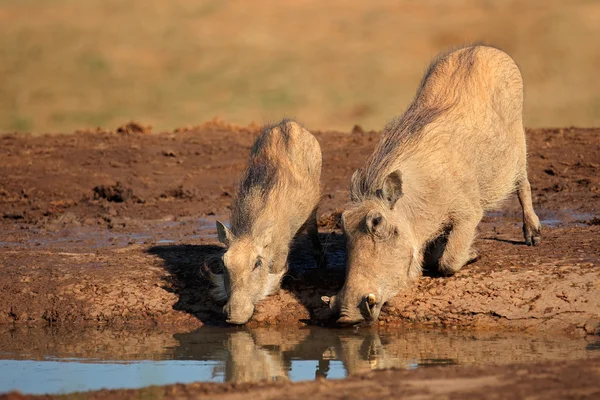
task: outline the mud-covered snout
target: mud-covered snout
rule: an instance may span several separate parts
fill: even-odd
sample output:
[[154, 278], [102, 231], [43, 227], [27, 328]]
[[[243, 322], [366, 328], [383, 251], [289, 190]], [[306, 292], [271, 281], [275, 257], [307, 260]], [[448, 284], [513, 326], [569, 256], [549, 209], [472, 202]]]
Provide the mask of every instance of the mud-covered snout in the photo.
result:
[[337, 321], [338, 324], [343, 325], [355, 325], [363, 322], [370, 324], [378, 319], [382, 302], [377, 298], [378, 296], [374, 293], [369, 293], [363, 295], [355, 296], [351, 296], [355, 298], [354, 305], [349, 303], [344, 305], [344, 295], [328, 297], [325, 296], [321, 298], [325, 303], [329, 304], [332, 310], [339, 311], [340, 315]]
[[246, 323], [252, 317], [254, 310], [254, 306], [249, 302], [234, 301], [233, 297], [224, 307], [223, 310], [226, 316], [226, 322], [230, 324], [237, 325], [241, 325]]

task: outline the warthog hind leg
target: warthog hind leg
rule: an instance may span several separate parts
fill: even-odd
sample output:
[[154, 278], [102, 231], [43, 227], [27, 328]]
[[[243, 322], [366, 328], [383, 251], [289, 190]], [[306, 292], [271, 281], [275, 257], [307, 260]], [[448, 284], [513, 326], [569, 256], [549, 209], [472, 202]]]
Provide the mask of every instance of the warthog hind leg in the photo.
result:
[[530, 184], [527, 178], [525, 178], [520, 182], [518, 183], [517, 190], [517, 195], [523, 211], [523, 230], [525, 241], [528, 246], [534, 245], [534, 246], [539, 244], [541, 240], [541, 226], [538, 217], [533, 209]]

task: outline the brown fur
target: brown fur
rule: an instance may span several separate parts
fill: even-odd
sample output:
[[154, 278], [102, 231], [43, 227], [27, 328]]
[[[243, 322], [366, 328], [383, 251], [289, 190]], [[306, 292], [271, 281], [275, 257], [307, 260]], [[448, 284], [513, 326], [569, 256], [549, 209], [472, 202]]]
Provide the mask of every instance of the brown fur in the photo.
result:
[[364, 319], [376, 319], [383, 303], [419, 275], [426, 246], [447, 234], [445, 247], [440, 249], [439, 270], [450, 275], [477, 256], [471, 247], [476, 228], [485, 211], [496, 208], [508, 195], [516, 190], [523, 209], [524, 233], [527, 244], [537, 244], [540, 239], [540, 223], [532, 207], [530, 188], [527, 177], [526, 146], [522, 117], [523, 103], [523, 85], [519, 69], [508, 55], [498, 49], [482, 46], [472, 46], [443, 54], [434, 60], [427, 71], [414, 100], [402, 117], [387, 126], [378, 145], [363, 167], [356, 171], [351, 180], [351, 205], [343, 214], [343, 223], [348, 242], [349, 253], [346, 282], [339, 296], [324, 300], [341, 313], [340, 323], [354, 323]]
[[277, 289], [281, 278], [287, 269], [287, 258], [291, 241], [299, 230], [306, 227], [313, 243], [317, 260], [324, 261], [323, 252], [318, 238], [316, 210], [319, 199], [320, 179], [322, 159], [320, 147], [316, 139], [306, 130], [296, 123], [284, 120], [279, 124], [266, 128], [256, 141], [251, 151], [248, 168], [244, 171], [235, 195], [231, 217], [231, 231], [217, 221], [219, 240], [229, 247], [223, 258], [225, 269], [224, 274], [213, 276], [216, 288], [213, 292], [216, 298], [228, 300], [224, 310], [228, 317], [228, 322], [238, 324], [245, 323], [252, 315], [256, 303]]

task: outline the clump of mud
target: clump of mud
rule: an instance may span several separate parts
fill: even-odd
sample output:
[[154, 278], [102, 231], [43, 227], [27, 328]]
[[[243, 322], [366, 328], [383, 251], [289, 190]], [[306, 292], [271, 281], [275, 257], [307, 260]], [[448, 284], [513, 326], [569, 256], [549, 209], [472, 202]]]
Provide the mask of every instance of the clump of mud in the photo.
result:
[[342, 210], [337, 210], [331, 213], [321, 215], [318, 221], [318, 225], [320, 228], [331, 229], [331, 230], [336, 229], [341, 229], [341, 218]]
[[137, 122], [131, 121], [117, 128], [117, 133], [135, 134], [140, 133], [144, 134], [148, 134], [152, 133], [152, 125], [144, 125]]
[[194, 198], [195, 194], [193, 190], [185, 189], [182, 184], [176, 188], [169, 189], [164, 192], [160, 195], [160, 198], [165, 199], [170, 199], [168, 198], [177, 199], [185, 199], [189, 200]]
[[360, 125], [356, 124], [352, 129], [352, 134], [363, 134], [365, 133], [364, 129]]
[[587, 221], [584, 221], [584, 223], [591, 226], [596, 225], [600, 225], [600, 217], [595, 217]]
[[115, 185], [103, 185], [97, 186], [93, 188], [94, 196], [95, 200], [101, 199], [105, 199], [110, 202], [116, 202], [118, 203], [127, 201], [133, 197], [133, 191], [131, 188], [123, 186], [119, 181]]

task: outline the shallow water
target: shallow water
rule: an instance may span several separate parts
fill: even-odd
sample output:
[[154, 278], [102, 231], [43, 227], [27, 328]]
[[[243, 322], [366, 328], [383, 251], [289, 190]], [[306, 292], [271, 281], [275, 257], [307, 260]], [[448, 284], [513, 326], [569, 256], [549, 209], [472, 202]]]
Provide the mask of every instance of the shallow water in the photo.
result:
[[48, 393], [64, 393], [110, 388], [138, 388], [151, 385], [198, 382], [246, 382], [264, 380], [310, 380], [320, 377], [339, 379], [349, 375], [374, 369], [393, 367], [411, 369], [437, 365], [457, 365], [526, 362], [534, 361], [590, 358], [598, 354], [600, 343], [597, 339], [531, 336], [513, 334], [465, 333], [455, 331], [339, 329], [310, 328], [296, 329], [271, 329], [214, 328], [206, 327], [190, 333], [173, 333], [157, 330], [135, 330], [90, 329], [71, 331], [52, 329], [19, 329], [0, 332], [0, 393], [12, 390], [35, 394]]
[[26, 231], [18, 229], [12, 230], [6, 230], [0, 233], [0, 248], [4, 247], [8, 248], [22, 246], [38, 249], [63, 249], [71, 251], [92, 250], [103, 248], [120, 248], [132, 245], [163, 245], [183, 243], [199, 239], [210, 240], [216, 238], [215, 217], [200, 218], [190, 218], [181, 218], [176, 221], [170, 220], [154, 220], [130, 221], [130, 225], [121, 226], [111, 229], [101, 226], [90, 225], [86, 226], [77, 225], [64, 227], [57, 229], [30, 228]]
[[[540, 220], [541, 225], [544, 226], [553, 228], [577, 226], [582, 226], [586, 224], [586, 222], [592, 220], [597, 215], [590, 213], [583, 213], [570, 209], [553, 210], [539, 209], [539, 208], [535, 210]], [[520, 211], [508, 212], [505, 210], [500, 210], [498, 211], [490, 211], [486, 212], [483, 223], [489, 223], [496, 220], [513, 221], [520, 226], [522, 217]]]
[[[72, 251], [86, 250], [104, 248], [120, 248], [132, 245], [159, 245], [184, 244], [199, 240], [212, 240], [216, 239], [215, 221], [220, 218], [214, 216], [200, 218], [187, 217], [174, 220], [139, 220], [124, 222], [125, 226], [116, 225], [112, 230], [102, 226], [69, 226], [56, 229], [31, 228], [25, 231], [21, 229], [7, 230], [0, 232], [0, 248], [11, 248], [23, 246], [39, 249], [57, 248]], [[557, 211], [538, 209], [537, 213], [543, 226], [554, 228], [580, 226], [598, 216], [590, 213], [579, 213], [570, 209], [565, 209]], [[480, 226], [492, 225], [499, 220], [521, 226], [521, 212], [509, 212], [502, 210], [487, 212]], [[227, 221], [228, 216], [221, 216], [220, 220]]]

